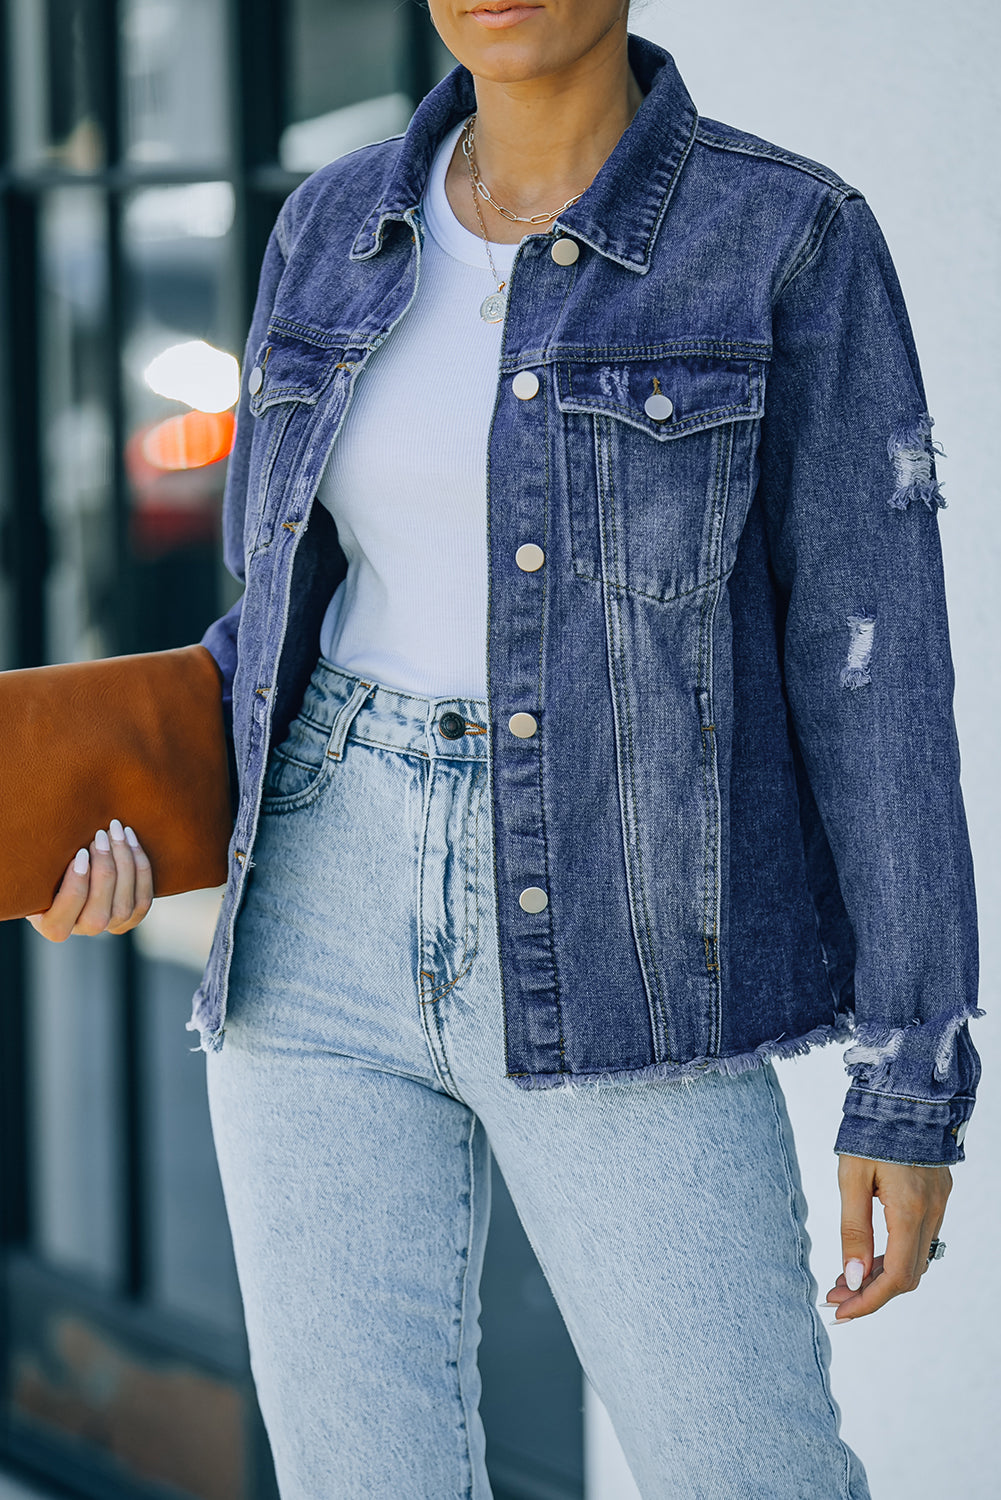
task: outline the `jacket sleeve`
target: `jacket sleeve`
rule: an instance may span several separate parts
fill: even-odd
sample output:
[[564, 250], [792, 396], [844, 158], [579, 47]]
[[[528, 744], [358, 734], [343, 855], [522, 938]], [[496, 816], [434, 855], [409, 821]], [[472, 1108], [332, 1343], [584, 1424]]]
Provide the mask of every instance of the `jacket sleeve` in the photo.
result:
[[884, 239], [865, 200], [852, 192], [828, 206], [826, 221], [774, 302], [772, 354], [761, 433], [759, 491], [765, 513], [771, 565], [784, 616], [783, 667], [791, 720], [830, 847], [855, 940], [853, 1044], [844, 1057], [851, 1080], [835, 1152], [913, 1164], [953, 1163], [964, 1158], [962, 1143], [981, 1069], [967, 1023], [977, 1010], [977, 935], [972, 863], [961, 793], [938, 511], [943, 505], [920, 370], [902, 295]]
[[[287, 200], [268, 239], [260, 275], [258, 291], [241, 372], [241, 391], [237, 413], [235, 440], [228, 464], [223, 506], [223, 535], [224, 559], [228, 570], [240, 583], [245, 583], [244, 526], [250, 468], [250, 453], [254, 421], [249, 409], [248, 381], [255, 354], [267, 331], [279, 281], [286, 263], [282, 246], [285, 242], [284, 220], [288, 207]], [[232, 687], [237, 661], [237, 640], [243, 600], [242, 595], [225, 615], [208, 626], [201, 641], [215, 658], [223, 674], [223, 707], [229, 734], [232, 726]]]

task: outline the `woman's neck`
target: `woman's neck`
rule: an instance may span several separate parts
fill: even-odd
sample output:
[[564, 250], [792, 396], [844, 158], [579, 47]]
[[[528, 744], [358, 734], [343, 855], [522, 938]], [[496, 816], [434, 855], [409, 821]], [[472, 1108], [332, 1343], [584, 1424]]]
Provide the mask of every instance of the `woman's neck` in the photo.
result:
[[[510, 84], [476, 78], [475, 158], [481, 179], [497, 202], [523, 216], [549, 212], [585, 190], [610, 154], [644, 98], [643, 93], [629, 66], [625, 35], [613, 34], [571, 69], [542, 78]], [[459, 140], [446, 177], [446, 192], [455, 216], [470, 232], [480, 233], [466, 159]], [[487, 236], [496, 241], [515, 244], [527, 233], [543, 231], [550, 226], [513, 223], [480, 197], [479, 206]]]

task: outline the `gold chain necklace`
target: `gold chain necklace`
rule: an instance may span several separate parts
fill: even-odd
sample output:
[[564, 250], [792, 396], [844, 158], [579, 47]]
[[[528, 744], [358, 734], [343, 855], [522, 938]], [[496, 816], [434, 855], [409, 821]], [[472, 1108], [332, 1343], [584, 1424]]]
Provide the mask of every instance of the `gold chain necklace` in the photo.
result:
[[506, 303], [504, 293], [506, 282], [500, 280], [492, 254], [479, 203], [480, 197], [489, 203], [497, 212], [512, 222], [542, 224], [549, 222], [577, 202], [583, 194], [577, 194], [553, 212], [521, 217], [497, 202], [481, 179], [475, 159], [474, 114], [465, 121], [462, 140], [462, 149], [467, 161], [474, 207], [481, 234], [483, 238], [492, 275], [498, 289], [486, 297], [480, 306], [480, 314], [484, 321], [493, 323], [503, 321]]

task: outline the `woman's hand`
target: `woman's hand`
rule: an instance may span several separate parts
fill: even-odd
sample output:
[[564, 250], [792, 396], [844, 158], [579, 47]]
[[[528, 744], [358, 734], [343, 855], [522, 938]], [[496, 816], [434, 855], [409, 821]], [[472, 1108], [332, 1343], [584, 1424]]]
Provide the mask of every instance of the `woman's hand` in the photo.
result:
[[[948, 1166], [914, 1166], [840, 1155], [838, 1172], [842, 1206], [841, 1227], [844, 1271], [827, 1295], [828, 1304], [839, 1304], [834, 1320], [839, 1323], [874, 1312], [895, 1296], [915, 1289], [928, 1265], [930, 1241], [938, 1236], [953, 1180]], [[873, 1257], [873, 1198], [877, 1196], [883, 1205], [887, 1230], [886, 1254]]]
[[52, 905], [47, 911], [27, 918], [36, 931], [51, 941], [62, 942], [71, 934], [94, 935], [106, 932], [118, 935], [138, 925], [149, 911], [153, 896], [151, 864], [132, 830], [115, 819], [109, 825], [110, 831], [99, 830], [89, 848], [82, 848], [67, 869]]

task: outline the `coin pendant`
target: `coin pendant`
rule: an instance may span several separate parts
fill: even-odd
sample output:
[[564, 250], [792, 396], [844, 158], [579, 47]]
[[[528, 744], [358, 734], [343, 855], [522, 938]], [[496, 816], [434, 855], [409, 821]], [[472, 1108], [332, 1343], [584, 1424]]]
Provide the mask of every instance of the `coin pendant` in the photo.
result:
[[502, 292], [494, 292], [487, 296], [483, 301], [480, 308], [480, 316], [486, 323], [497, 323], [503, 320], [505, 311], [506, 299]]

